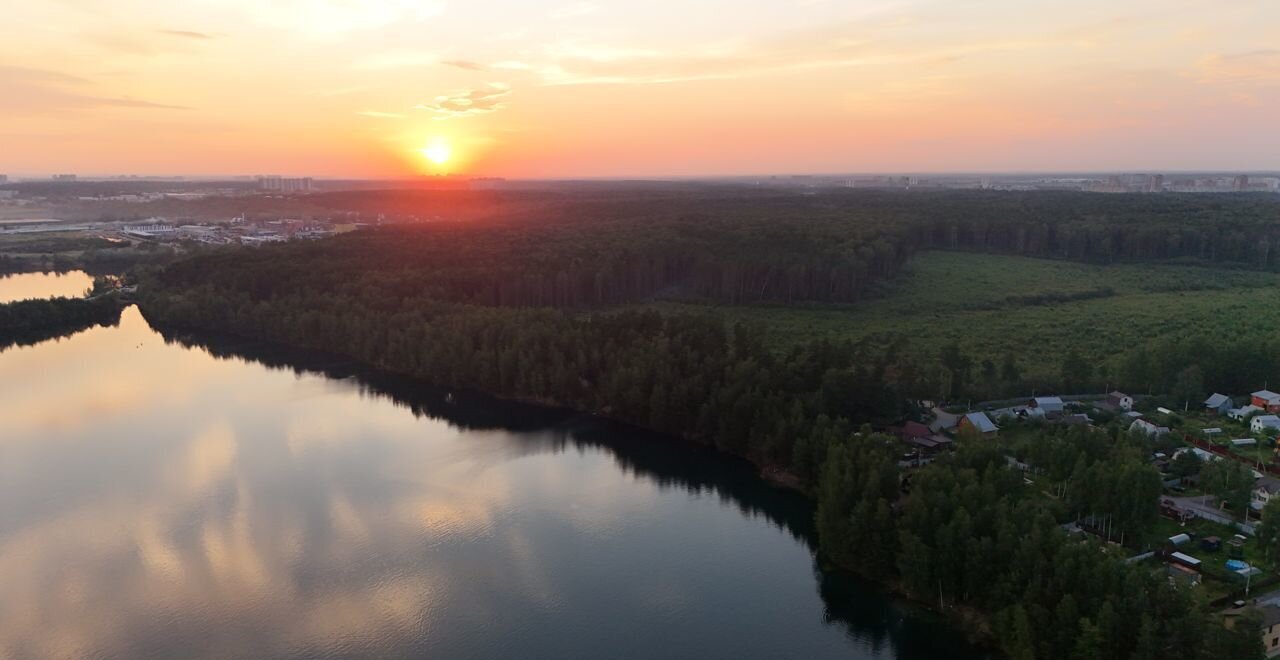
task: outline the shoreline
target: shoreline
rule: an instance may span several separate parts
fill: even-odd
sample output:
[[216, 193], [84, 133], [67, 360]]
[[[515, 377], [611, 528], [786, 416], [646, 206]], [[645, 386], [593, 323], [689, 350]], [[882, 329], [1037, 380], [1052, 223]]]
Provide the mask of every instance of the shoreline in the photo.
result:
[[[469, 388], [459, 388], [431, 381], [386, 365], [366, 362], [350, 356], [326, 350], [223, 332], [157, 322], [150, 318], [142, 304], [134, 303], [149, 324], [163, 335], [167, 331], [179, 335], [196, 335], [202, 333], [216, 340], [231, 340], [291, 351], [300, 357], [304, 354], [334, 360], [349, 366], [412, 381], [432, 388], [457, 390], [501, 402], [558, 410], [589, 416], [709, 449], [727, 458], [745, 461], [753, 467], [756, 477], [767, 486], [799, 495], [816, 508], [817, 500], [812, 491], [804, 487], [799, 477], [780, 467], [759, 461], [751, 457], [727, 451], [689, 435], [661, 432], [611, 415], [603, 411], [586, 410], [545, 397], [503, 396]], [[866, 582], [881, 590], [886, 596], [910, 607], [922, 610], [945, 620], [970, 642], [1000, 657], [1007, 657], [996, 644], [991, 632], [990, 615], [968, 607], [944, 605], [941, 609], [937, 604], [914, 596], [905, 590], [895, 575], [891, 580], [882, 575], [870, 575], [856, 567], [837, 562], [824, 553], [815, 529], [811, 548], [816, 561], [822, 566]]]

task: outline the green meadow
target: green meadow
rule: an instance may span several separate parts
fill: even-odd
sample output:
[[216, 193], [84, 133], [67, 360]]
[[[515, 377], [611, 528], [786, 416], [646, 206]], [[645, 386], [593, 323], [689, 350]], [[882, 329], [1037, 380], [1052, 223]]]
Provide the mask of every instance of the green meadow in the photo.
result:
[[655, 304], [662, 310], [700, 313], [709, 309], [733, 319], [759, 324], [779, 348], [818, 337], [885, 342], [905, 337], [913, 353], [935, 356], [941, 347], [953, 341], [974, 358], [998, 360], [1008, 353], [1016, 358], [1025, 376], [1033, 379], [1053, 377], [1061, 368], [1061, 355], [1072, 348], [1099, 367], [1107, 367], [1127, 351], [1162, 337], [1196, 334], [1225, 338], [1252, 336], [1280, 327], [1280, 275], [1255, 271], [1211, 268], [1189, 263], [1156, 263], [1104, 265], [986, 254], [931, 251], [916, 255], [900, 275], [885, 283], [874, 299], [847, 305], [791, 305], [712, 306], [665, 302]]

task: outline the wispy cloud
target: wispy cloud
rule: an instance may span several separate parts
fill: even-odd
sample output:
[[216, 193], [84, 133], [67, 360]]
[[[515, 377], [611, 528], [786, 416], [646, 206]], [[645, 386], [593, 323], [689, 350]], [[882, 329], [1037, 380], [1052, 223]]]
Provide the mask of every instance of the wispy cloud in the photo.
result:
[[214, 36], [206, 33], [196, 31], [175, 29], [165, 29], [157, 31], [161, 34], [177, 37], [199, 40], [210, 40], [215, 38]]
[[430, 103], [418, 104], [415, 108], [433, 113], [438, 120], [486, 114], [505, 108], [511, 91], [507, 85], [500, 83], [490, 83], [483, 88], [460, 91], [452, 94], [438, 96]]
[[92, 84], [89, 80], [55, 71], [17, 67], [0, 66], [0, 86], [6, 93], [0, 96], [0, 110], [15, 113], [46, 113], [112, 107], [146, 109], [185, 110], [185, 106], [154, 102], [125, 96], [112, 96], [95, 94], [84, 90]]
[[1247, 52], [1228, 54], [1216, 54], [1202, 60], [1199, 66], [1200, 79], [1205, 82], [1222, 81], [1230, 81], [1256, 83], [1269, 82], [1280, 82], [1280, 49], [1262, 49]]
[[482, 71], [487, 70], [487, 67], [481, 63], [469, 60], [461, 60], [456, 59], [452, 60], [444, 60], [439, 63], [443, 65], [466, 70], [477, 71]]
[[[882, 16], [877, 18], [816, 27], [757, 41], [737, 39], [687, 47], [683, 49], [634, 47], [567, 40], [545, 47], [537, 58], [528, 58], [545, 85], [622, 84], [656, 84], [691, 81], [740, 79], [775, 73], [907, 63], [934, 64], [952, 62], [978, 54], [1062, 48], [1089, 48], [1113, 36], [1130, 23], [1119, 19], [1098, 24], [1067, 26], [1016, 38], [958, 37], [940, 40], [924, 25], [907, 16]], [[927, 46], [922, 46], [922, 35], [928, 35]]]

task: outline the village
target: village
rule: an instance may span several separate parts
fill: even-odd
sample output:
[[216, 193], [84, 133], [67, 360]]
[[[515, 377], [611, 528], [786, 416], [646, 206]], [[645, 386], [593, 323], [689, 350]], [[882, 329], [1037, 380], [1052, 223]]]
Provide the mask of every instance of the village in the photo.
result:
[[[1108, 531], [1105, 521], [1083, 519], [1063, 525], [1068, 533], [1097, 536], [1131, 562], [1161, 562], [1171, 581], [1202, 590], [1227, 620], [1252, 606], [1262, 611], [1262, 632], [1268, 657], [1280, 656], [1280, 557], [1271, 558], [1256, 535], [1266, 506], [1280, 491], [1280, 394], [1264, 388], [1241, 397], [1215, 393], [1198, 402], [1184, 402], [1180, 411], [1164, 406], [1161, 397], [1136, 397], [1115, 390], [1105, 395], [1042, 396], [970, 406], [947, 406], [924, 400], [922, 421], [911, 421], [890, 430], [906, 448], [899, 465], [908, 470], [922, 468], [942, 453], [954, 451], [959, 442], [998, 441], [1048, 427], [1086, 427], [1146, 439], [1150, 447], [1149, 461], [1161, 476], [1160, 519], [1150, 539], [1121, 541]], [[1022, 471], [1027, 484], [1042, 488], [1049, 497], [1054, 489], [1038, 467], [1009, 454], [1009, 465]], [[1240, 468], [1241, 482], [1225, 484], [1205, 480], [1203, 466], [1220, 462]]]

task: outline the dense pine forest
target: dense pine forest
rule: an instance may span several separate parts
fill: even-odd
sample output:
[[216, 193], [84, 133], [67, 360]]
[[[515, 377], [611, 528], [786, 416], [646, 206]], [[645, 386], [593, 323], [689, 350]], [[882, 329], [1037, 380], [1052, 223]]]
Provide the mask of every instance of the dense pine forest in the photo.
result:
[[[822, 553], [840, 564], [893, 580], [918, 598], [974, 612], [1004, 649], [1017, 658], [1162, 658], [1174, 651], [1194, 658], [1261, 657], [1257, 636], [1232, 634], [1205, 614], [1207, 605], [1142, 567], [1126, 565], [1091, 543], [1069, 541], [1057, 525], [1072, 514], [1106, 513], [1135, 535], [1147, 530], [1154, 518], [1159, 477], [1137, 458], [1151, 449], [1128, 437], [1046, 435], [1040, 445], [1058, 449], [1040, 461], [1096, 486], [1058, 507], [1030, 497], [1020, 475], [1006, 466], [1005, 449], [967, 447], [904, 480], [891, 443], [862, 424], [882, 426], [908, 419], [929, 365], [905, 357], [898, 345], [816, 340], [779, 349], [752, 323], [729, 323], [715, 315], [616, 308], [658, 297], [706, 303], [849, 303], [875, 295], [916, 251], [939, 248], [1007, 253], [1102, 263], [1179, 259], [1260, 271], [1280, 268], [1270, 244], [1280, 240], [1280, 202], [1267, 196], [1092, 195], [1076, 193], [907, 193], [827, 191], [820, 194], [712, 189], [700, 195], [630, 194], [611, 200], [592, 195], [544, 199], [506, 217], [373, 228], [323, 241], [201, 253], [141, 274], [142, 310], [154, 324], [171, 329], [210, 330], [325, 351], [432, 383], [575, 408], [703, 442], [748, 458], [816, 498]], [[938, 358], [953, 376], [975, 368], [965, 356], [945, 351]], [[1188, 343], [1174, 355], [1231, 348]], [[1184, 368], [1160, 358], [1175, 380]], [[415, 193], [427, 206], [440, 203], [425, 193]]]

